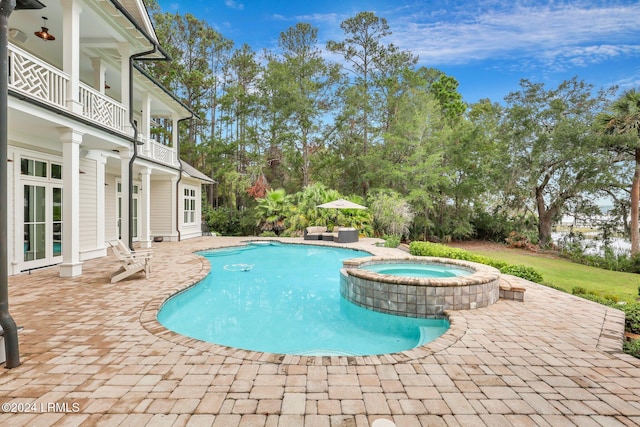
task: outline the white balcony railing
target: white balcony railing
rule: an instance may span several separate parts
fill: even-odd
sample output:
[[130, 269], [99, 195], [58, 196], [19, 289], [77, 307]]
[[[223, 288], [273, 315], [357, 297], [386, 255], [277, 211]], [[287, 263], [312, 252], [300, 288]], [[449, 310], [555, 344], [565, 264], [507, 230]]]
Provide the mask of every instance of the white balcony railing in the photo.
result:
[[[56, 68], [14, 45], [9, 42], [9, 87], [27, 96], [49, 104], [58, 108], [67, 110], [66, 100], [67, 86], [70, 81], [70, 76]], [[82, 106], [82, 116], [91, 121], [128, 135], [126, 128], [127, 122], [127, 107], [117, 102], [85, 84], [79, 83], [79, 100]], [[158, 162], [177, 167], [179, 166], [178, 159], [175, 149], [148, 138], [143, 135], [139, 135], [140, 141], [145, 143], [141, 149], [141, 154]]]
[[70, 79], [68, 75], [15, 46], [9, 44], [9, 87], [30, 96], [62, 108], [66, 108], [66, 91], [67, 85]]
[[149, 151], [150, 151], [148, 155], [153, 159], [163, 163], [178, 167], [179, 165], [177, 157], [176, 152], [173, 147], [169, 147], [159, 143], [156, 141], [151, 139], [147, 141]]
[[179, 167], [178, 158], [173, 147], [167, 146], [153, 139], [146, 138], [143, 134], [138, 135], [138, 140], [143, 144], [139, 147], [138, 151], [141, 155], [172, 166]]
[[125, 132], [125, 125], [126, 109], [123, 105], [118, 103], [96, 90], [80, 82], [80, 102], [83, 107], [82, 114], [87, 118], [91, 120], [102, 124], [115, 130]]

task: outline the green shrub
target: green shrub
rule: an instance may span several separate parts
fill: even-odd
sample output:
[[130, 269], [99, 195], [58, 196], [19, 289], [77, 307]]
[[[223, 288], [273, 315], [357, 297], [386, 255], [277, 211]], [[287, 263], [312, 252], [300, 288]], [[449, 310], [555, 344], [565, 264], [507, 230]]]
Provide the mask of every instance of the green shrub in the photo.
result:
[[508, 265], [500, 269], [501, 273], [505, 274], [509, 274], [518, 277], [537, 283], [541, 283], [543, 279], [541, 274], [533, 268], [527, 266], [521, 265]]
[[625, 314], [625, 330], [631, 333], [640, 334], [640, 303], [635, 303], [631, 304], [627, 304], [621, 307]]
[[640, 273], [640, 254], [632, 257], [626, 254], [616, 254], [611, 247], [605, 245], [603, 255], [587, 255], [581, 245], [577, 244], [566, 244], [562, 250], [562, 255], [574, 262], [593, 267], [615, 271], [635, 273]]
[[[629, 263], [629, 271], [633, 273], [637, 273], [640, 274], [640, 252], [632, 257], [631, 256]], [[640, 296], [640, 285], [638, 288], [638, 293]]]
[[640, 358], [640, 339], [633, 339], [635, 340], [625, 341], [623, 347], [624, 352], [637, 358]]
[[539, 283], [543, 281], [542, 275], [533, 268], [521, 265], [511, 265], [505, 262], [473, 254], [465, 250], [429, 242], [419, 242], [415, 241], [410, 244], [410, 253], [415, 256], [426, 256], [439, 257], [462, 260], [479, 263], [491, 266], [501, 271], [501, 273], [513, 275], [528, 280]]
[[230, 236], [235, 235], [240, 236], [255, 235], [256, 230], [255, 226], [256, 222], [252, 209], [238, 210], [233, 208], [223, 207], [219, 207], [214, 209], [206, 209], [203, 218], [206, 223], [212, 232], [215, 232], [220, 235]]
[[448, 258], [453, 259], [468, 260], [469, 257], [474, 255], [462, 249], [455, 248], [444, 245], [428, 242], [419, 242], [415, 241], [410, 243], [410, 254], [417, 256], [427, 256]]
[[488, 265], [497, 269], [501, 271], [510, 265], [506, 261], [497, 260], [485, 257], [478, 257], [477, 261], [476, 259], [472, 261]]
[[567, 293], [567, 291], [565, 289], [551, 283], [544, 282], [540, 284], [542, 284], [546, 286], [547, 287], [563, 292]]
[[588, 300], [607, 306], [616, 308], [621, 309], [622, 307], [617, 304], [617, 302], [604, 297], [593, 292], [589, 292], [581, 294], [575, 294], [575, 295]]
[[400, 244], [401, 240], [400, 236], [396, 235], [393, 235], [389, 236], [385, 236], [385, 240], [384, 247], [393, 248], [397, 248]]
[[573, 287], [572, 290], [572, 294], [574, 295], [578, 295], [587, 294], [587, 290], [585, 288], [581, 287]]

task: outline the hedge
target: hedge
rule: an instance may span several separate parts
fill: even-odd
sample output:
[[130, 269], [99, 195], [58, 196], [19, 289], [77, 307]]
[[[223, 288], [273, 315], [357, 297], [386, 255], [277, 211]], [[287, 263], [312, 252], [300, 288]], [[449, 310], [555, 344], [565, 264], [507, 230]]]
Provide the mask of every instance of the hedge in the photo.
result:
[[542, 283], [543, 279], [542, 275], [536, 270], [530, 267], [522, 265], [514, 265], [487, 257], [473, 254], [465, 250], [435, 243], [427, 242], [413, 241], [409, 247], [410, 253], [415, 256], [427, 256], [447, 258], [467, 261], [479, 263], [491, 266], [499, 270], [501, 273], [508, 274], [538, 283]]

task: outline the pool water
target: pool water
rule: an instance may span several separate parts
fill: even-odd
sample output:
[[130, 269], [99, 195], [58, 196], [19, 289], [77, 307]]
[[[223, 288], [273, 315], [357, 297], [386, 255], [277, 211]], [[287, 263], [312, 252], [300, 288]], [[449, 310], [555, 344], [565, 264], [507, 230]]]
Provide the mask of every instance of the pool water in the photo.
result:
[[421, 319], [396, 316], [370, 311], [347, 301], [340, 296], [340, 271], [342, 260], [371, 255], [362, 251], [309, 245], [288, 245], [273, 242], [202, 252], [211, 264], [211, 272], [201, 283], [173, 297], [165, 303], [158, 314], [158, 321], [170, 330], [196, 339], [242, 349], [274, 353], [323, 356], [328, 355], [362, 355], [385, 354], [407, 350], [426, 343], [442, 335], [450, 327], [447, 319]]
[[454, 267], [450, 265], [437, 264], [403, 263], [381, 263], [362, 266], [359, 268], [366, 270], [382, 274], [406, 277], [429, 278], [443, 278], [473, 275], [473, 271], [461, 268]]

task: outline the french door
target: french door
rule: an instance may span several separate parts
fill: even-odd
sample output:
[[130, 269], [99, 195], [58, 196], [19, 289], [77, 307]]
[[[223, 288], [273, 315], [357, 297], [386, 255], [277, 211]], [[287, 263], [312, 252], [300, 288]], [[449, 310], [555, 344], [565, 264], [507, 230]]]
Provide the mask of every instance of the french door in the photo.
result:
[[24, 239], [23, 265], [22, 269], [26, 270], [56, 264], [62, 262], [62, 229], [63, 225], [62, 216], [62, 186], [50, 183], [24, 183], [23, 188], [24, 212], [23, 217]]
[[[134, 241], [138, 241], [139, 231], [139, 186], [134, 184], [133, 186], [132, 197], [133, 221], [130, 232], [132, 233], [132, 237]], [[117, 182], [117, 225], [118, 239], [122, 239], [121, 227], [122, 219], [123, 215], [122, 208], [122, 198], [121, 194], [122, 184], [121, 182]], [[126, 215], [129, 213], [123, 213]]]

